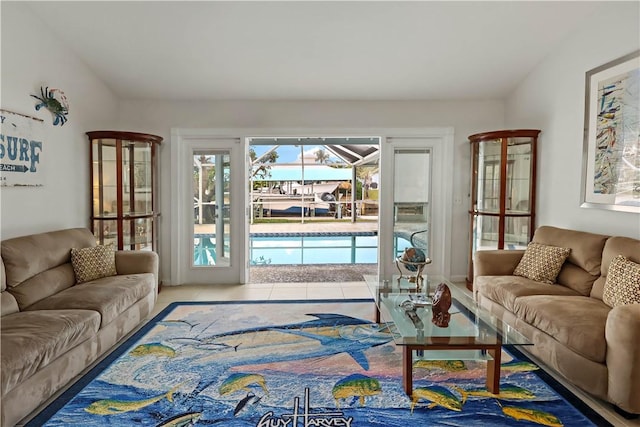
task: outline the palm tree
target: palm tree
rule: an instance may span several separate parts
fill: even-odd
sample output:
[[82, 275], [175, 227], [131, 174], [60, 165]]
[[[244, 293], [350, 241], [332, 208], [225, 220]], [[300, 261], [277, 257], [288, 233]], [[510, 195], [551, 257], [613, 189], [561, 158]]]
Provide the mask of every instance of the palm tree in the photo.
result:
[[330, 155], [323, 149], [317, 149], [315, 153], [315, 158], [316, 162], [321, 163], [327, 163], [329, 159]]
[[[199, 197], [199, 194], [208, 194], [213, 187], [213, 180], [215, 176], [215, 166], [212, 164], [210, 156], [200, 155], [194, 165], [194, 197]], [[202, 181], [202, 188], [199, 188], [200, 184], [199, 176], [201, 172], [203, 174]], [[197, 166], [198, 163], [201, 166]]]
[[363, 185], [364, 195], [366, 199], [368, 196], [368, 184], [370, 184], [371, 178], [376, 172], [377, 174], [379, 169], [377, 165], [365, 165], [356, 168], [356, 175], [361, 181]]
[[[271, 151], [267, 156], [261, 159], [261, 163], [258, 168], [254, 169], [252, 173], [252, 178], [264, 179], [270, 175], [270, 171], [271, 167], [265, 164], [268, 163], [275, 163], [279, 157], [277, 151]], [[249, 153], [252, 165], [254, 164], [257, 158], [257, 154], [253, 148], [250, 148]]]

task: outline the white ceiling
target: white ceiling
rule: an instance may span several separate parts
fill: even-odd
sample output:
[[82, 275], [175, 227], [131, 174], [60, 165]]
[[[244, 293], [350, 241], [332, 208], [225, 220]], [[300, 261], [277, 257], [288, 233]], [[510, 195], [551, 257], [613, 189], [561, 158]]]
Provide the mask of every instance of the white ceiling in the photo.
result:
[[393, 1], [373, 2], [311, 1], [277, 2], [268, 1], [124, 2], [70, 2], [42, 1], [27, 4], [121, 99], [232, 100], [402, 100], [503, 98], [574, 29], [595, 13], [612, 6], [611, 2], [543, 1], [531, 2]]

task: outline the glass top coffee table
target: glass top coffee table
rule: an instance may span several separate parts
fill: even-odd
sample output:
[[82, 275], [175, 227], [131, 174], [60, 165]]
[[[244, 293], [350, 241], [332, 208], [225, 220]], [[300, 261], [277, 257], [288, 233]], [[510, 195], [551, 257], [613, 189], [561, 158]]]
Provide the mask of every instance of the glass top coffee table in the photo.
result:
[[[376, 276], [365, 276], [365, 280], [370, 291], [375, 300], [376, 321], [386, 323], [393, 332], [394, 342], [403, 349], [403, 384], [405, 392], [411, 397], [413, 389], [413, 373], [414, 351], [417, 359], [437, 360], [460, 359], [487, 360], [487, 374], [486, 385], [489, 393], [499, 394], [501, 353], [502, 347], [531, 345], [528, 339], [504, 322], [477, 304], [469, 293], [440, 276], [425, 276], [421, 287], [397, 275], [390, 280], [382, 281]], [[431, 298], [436, 287], [440, 283], [446, 284], [451, 292], [450, 320], [447, 327], [440, 327], [432, 322], [432, 311]]]

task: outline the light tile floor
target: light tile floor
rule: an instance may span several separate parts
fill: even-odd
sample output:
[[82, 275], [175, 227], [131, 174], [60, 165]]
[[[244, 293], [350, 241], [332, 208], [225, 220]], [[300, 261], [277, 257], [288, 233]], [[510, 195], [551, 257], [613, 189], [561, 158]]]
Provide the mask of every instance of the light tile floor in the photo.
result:
[[[370, 298], [371, 296], [365, 282], [344, 282], [342, 283], [280, 283], [233, 285], [192, 285], [168, 287], [166, 286], [161, 289], [152, 317], [159, 313], [171, 303], [181, 301], [224, 301], [247, 300], [290, 300], [313, 299], [351, 299]], [[640, 419], [627, 420], [614, 412], [611, 405], [589, 396], [567, 383], [550, 369], [546, 369], [554, 378], [563, 384], [616, 427], [640, 427]], [[531, 356], [539, 365], [545, 365], [535, 358]], [[464, 284], [456, 284], [463, 288]]]
[[159, 295], [153, 315], [157, 314], [171, 302], [180, 301], [223, 301], [246, 300], [290, 300], [313, 299], [355, 299], [371, 297], [365, 282], [346, 282], [342, 283], [288, 283], [229, 285], [198, 285], [163, 287]]

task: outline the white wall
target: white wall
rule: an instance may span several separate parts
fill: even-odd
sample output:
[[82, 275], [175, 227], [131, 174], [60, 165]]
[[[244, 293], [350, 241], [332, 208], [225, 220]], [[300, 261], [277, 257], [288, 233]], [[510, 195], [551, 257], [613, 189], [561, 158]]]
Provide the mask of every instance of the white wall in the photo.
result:
[[[112, 127], [116, 116], [117, 100], [111, 91], [70, 51], [46, 28], [46, 24], [29, 11], [28, 3], [2, 2], [1, 33], [2, 38], [1, 67], [1, 105], [4, 109], [44, 119], [44, 137], [41, 161], [45, 175], [45, 186], [36, 188], [6, 187], [0, 188], [0, 235], [2, 239], [28, 234], [64, 228], [90, 226], [89, 145], [85, 131]], [[29, 94], [40, 94], [40, 86], [49, 86], [64, 90], [70, 105], [68, 121], [64, 126], [53, 126], [52, 115], [46, 110], [35, 111], [36, 100]]]
[[121, 102], [119, 110], [119, 125], [124, 130], [135, 130], [159, 135], [165, 138], [161, 150], [160, 204], [162, 217], [161, 222], [161, 277], [168, 279], [170, 251], [175, 242], [171, 242], [170, 229], [171, 200], [167, 197], [170, 187], [170, 128], [307, 128], [311, 129], [368, 128], [454, 127], [455, 153], [453, 195], [462, 202], [453, 206], [453, 225], [451, 270], [453, 278], [464, 280], [467, 266], [469, 190], [469, 144], [466, 138], [473, 133], [501, 129], [503, 125], [504, 110], [502, 102], [497, 100], [456, 102], [450, 101], [398, 102], [295, 102], [273, 101], [168, 102], [127, 100]]
[[640, 48], [640, 2], [629, 2], [623, 4], [619, 3], [605, 14], [596, 15], [573, 33], [549, 56], [533, 70], [506, 101], [506, 124], [510, 128], [529, 127], [541, 129], [539, 152], [537, 218], [537, 225], [550, 225], [607, 234], [640, 238], [640, 214], [584, 208], [580, 207], [585, 97], [585, 72]]

